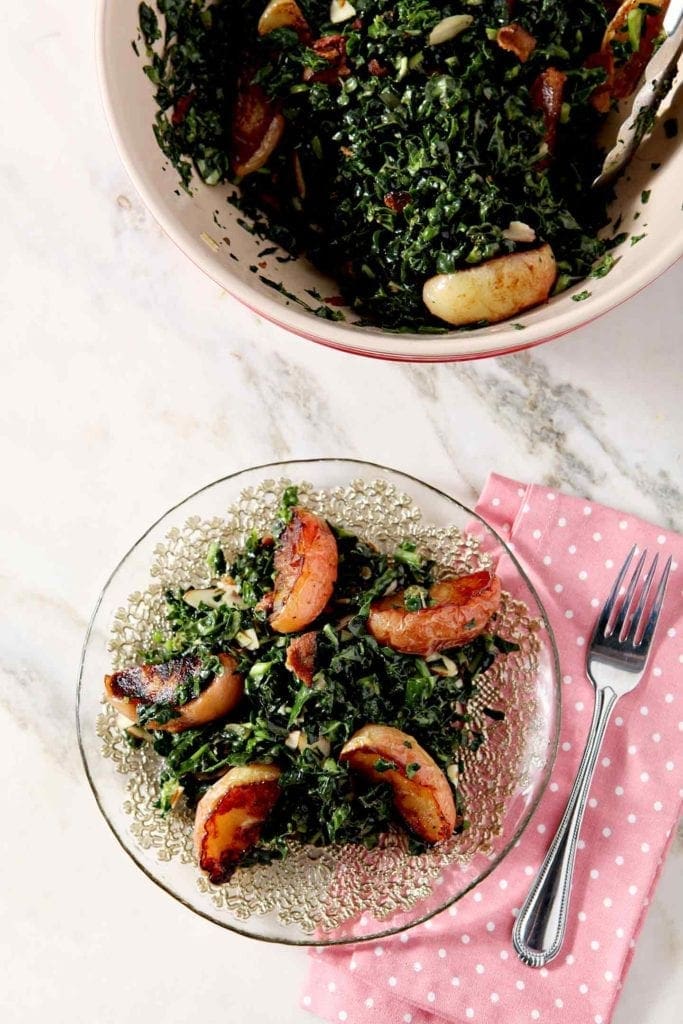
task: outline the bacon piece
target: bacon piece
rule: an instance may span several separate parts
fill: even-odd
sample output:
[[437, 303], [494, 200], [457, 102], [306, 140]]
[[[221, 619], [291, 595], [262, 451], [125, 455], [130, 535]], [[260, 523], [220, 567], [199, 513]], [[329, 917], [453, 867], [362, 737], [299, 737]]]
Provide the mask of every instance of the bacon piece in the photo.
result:
[[350, 76], [351, 70], [346, 61], [346, 41], [344, 35], [328, 35], [320, 38], [313, 43], [311, 48], [321, 57], [330, 63], [330, 68], [316, 71], [310, 68], [305, 68], [302, 77], [305, 82], [313, 83], [336, 84], [340, 78]]
[[287, 668], [294, 673], [301, 682], [309, 688], [312, 684], [315, 666], [317, 647], [317, 632], [309, 631], [292, 639], [287, 649], [286, 659], [285, 663]]
[[608, 113], [611, 102], [611, 83], [614, 71], [614, 60], [610, 50], [590, 55], [584, 62], [585, 68], [602, 68], [606, 74], [605, 81], [594, 89], [590, 98], [590, 103], [598, 113]]
[[180, 97], [175, 101], [171, 118], [171, 122], [174, 127], [180, 126], [185, 120], [192, 104], [195, 98], [195, 93], [191, 93]]
[[384, 195], [383, 199], [384, 205], [394, 213], [401, 213], [412, 200], [410, 193], [402, 190], [394, 190]]
[[496, 38], [496, 42], [501, 49], [514, 53], [522, 63], [526, 62], [536, 46], [536, 38], [525, 30], [520, 24], [514, 22], [499, 29]]
[[367, 65], [369, 73], [375, 77], [384, 77], [389, 73], [389, 69], [381, 64], [374, 58], [372, 58]]
[[[550, 156], [554, 152], [557, 136], [557, 131], [562, 105], [564, 88], [567, 77], [565, 73], [555, 68], [551, 67], [541, 72], [532, 85], [531, 94], [534, 107], [543, 112], [545, 128], [545, 140]], [[540, 161], [540, 166], [546, 166], [547, 160]]]

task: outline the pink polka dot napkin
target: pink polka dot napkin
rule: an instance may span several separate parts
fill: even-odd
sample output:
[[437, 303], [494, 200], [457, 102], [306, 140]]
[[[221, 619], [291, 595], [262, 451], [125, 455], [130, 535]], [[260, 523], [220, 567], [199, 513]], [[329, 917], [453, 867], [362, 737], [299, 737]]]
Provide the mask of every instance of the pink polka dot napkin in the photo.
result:
[[[303, 1006], [331, 1021], [425, 1024], [456, 1022], [571, 1024], [608, 1024], [680, 811], [683, 780], [683, 687], [680, 682], [683, 659], [683, 538], [617, 510], [492, 474], [476, 509], [510, 543], [537, 589], [556, 634], [562, 667], [562, 722], [560, 746], [550, 785], [520, 842], [489, 877], [455, 905], [423, 924], [389, 939], [311, 952], [310, 974], [302, 998]], [[617, 704], [595, 773], [577, 857], [567, 933], [561, 955], [545, 969], [530, 969], [518, 961], [511, 944], [512, 923], [561, 818], [592, 719], [593, 690], [584, 673], [585, 651], [597, 613], [628, 550], [634, 543], [673, 558], [673, 569], [648, 671], [637, 688]]]

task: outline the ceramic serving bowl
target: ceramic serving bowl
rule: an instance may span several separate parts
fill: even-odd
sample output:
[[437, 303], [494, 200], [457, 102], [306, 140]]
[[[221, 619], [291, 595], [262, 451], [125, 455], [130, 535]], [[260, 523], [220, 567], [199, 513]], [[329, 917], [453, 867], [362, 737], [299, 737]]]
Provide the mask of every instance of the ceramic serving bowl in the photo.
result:
[[[99, 0], [97, 23], [97, 58], [106, 114], [123, 163], [141, 197], [168, 236], [222, 288], [263, 317], [307, 339], [356, 354], [411, 361], [445, 361], [469, 359], [515, 351], [556, 338], [599, 317], [645, 287], [683, 254], [683, 216], [680, 186], [683, 175], [683, 131], [673, 136], [672, 121], [665, 132], [664, 121], [683, 111], [682, 89], [668, 99], [668, 112], [662, 112], [649, 139], [641, 147], [625, 178], [620, 182], [610, 214], [630, 237], [614, 252], [619, 261], [609, 274], [571, 289], [515, 319], [487, 327], [433, 335], [393, 333], [382, 328], [356, 325], [354, 312], [342, 308], [344, 321], [328, 321], [315, 315], [309, 289], [324, 297], [337, 295], [338, 287], [303, 258], [279, 263], [276, 254], [258, 257], [269, 242], [254, 237], [238, 223], [238, 212], [226, 202], [230, 186], [208, 187], [196, 179], [190, 196], [178, 187], [177, 175], [159, 150], [152, 129], [155, 112], [154, 87], [142, 71], [144, 60], [131, 45], [138, 35], [138, 0]], [[579, 301], [574, 296], [590, 293]]]
[[[298, 945], [327, 945], [361, 941], [399, 932], [433, 916], [465, 895], [501, 863], [522, 836], [548, 782], [557, 749], [560, 721], [560, 680], [557, 648], [540, 599], [514, 554], [478, 514], [429, 485], [386, 467], [348, 459], [320, 459], [258, 466], [219, 480], [183, 500], [154, 523], [116, 566], [98, 600], [84, 645], [78, 691], [78, 736], [85, 769], [100, 809], [120, 844], [147, 876], [188, 908], [223, 927], [261, 940]], [[285, 860], [238, 869], [227, 884], [213, 885], [198, 869], [192, 847], [193, 811], [181, 801], [170, 816], [158, 811], [160, 761], [147, 744], [131, 746], [102, 694], [105, 673], [136, 662], [154, 630], [164, 630], [163, 595], [166, 589], [206, 586], [206, 551], [211, 540], [221, 543], [229, 562], [253, 527], [263, 533], [272, 523], [285, 486], [296, 483], [302, 503], [388, 551], [409, 537], [423, 554], [461, 573], [494, 566], [504, 589], [496, 630], [516, 645], [516, 651], [496, 661], [479, 680], [467, 714], [479, 740], [462, 752], [457, 785], [468, 822], [463, 830], [421, 854], [412, 856], [400, 834], [390, 830], [375, 849], [353, 844], [319, 847], [294, 845]]]

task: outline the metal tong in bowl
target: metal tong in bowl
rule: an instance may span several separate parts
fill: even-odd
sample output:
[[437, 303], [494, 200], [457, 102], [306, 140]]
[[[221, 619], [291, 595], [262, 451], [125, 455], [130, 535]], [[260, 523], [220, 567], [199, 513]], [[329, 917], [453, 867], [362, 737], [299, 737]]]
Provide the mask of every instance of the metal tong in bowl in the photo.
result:
[[644, 82], [634, 100], [631, 111], [619, 130], [616, 142], [604, 160], [601, 172], [592, 184], [595, 189], [611, 184], [630, 161], [652, 124], [658, 108], [670, 89], [677, 72], [678, 64], [683, 48], [683, 2], [671, 6], [664, 20], [664, 30], [668, 35], [645, 69]]

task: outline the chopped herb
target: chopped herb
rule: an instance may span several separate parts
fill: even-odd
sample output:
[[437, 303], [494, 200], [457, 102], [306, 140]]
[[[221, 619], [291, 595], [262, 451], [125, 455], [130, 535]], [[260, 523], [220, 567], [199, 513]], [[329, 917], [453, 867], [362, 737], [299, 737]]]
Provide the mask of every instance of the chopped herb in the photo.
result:
[[299, 502], [299, 491], [297, 486], [292, 485], [285, 488], [278, 509], [278, 519], [284, 524], [288, 524], [292, 517], [292, 512]]
[[678, 136], [678, 121], [676, 117], [670, 117], [664, 120], [663, 125], [665, 135], [669, 140]]
[[419, 763], [415, 762], [409, 763], [406, 767], [406, 776], [409, 780], [415, 777], [415, 775], [419, 772], [421, 767]]
[[616, 264], [617, 260], [610, 252], [606, 252], [602, 258], [594, 265], [589, 276], [593, 278], [600, 278], [606, 276], [613, 268]]
[[208, 550], [206, 559], [208, 567], [214, 576], [220, 576], [224, 574], [226, 570], [226, 560], [222, 549], [217, 541], [213, 541], [210, 545]]
[[651, 189], [641, 191], [641, 201], [643, 204], [647, 204], [649, 200], [651, 193]]
[[141, 32], [147, 46], [151, 48], [155, 42], [161, 38], [161, 34], [156, 13], [148, 4], [143, 2], [139, 6], [139, 23]]
[[583, 301], [587, 299], [591, 296], [591, 292], [587, 290], [584, 290], [580, 292], [572, 295], [573, 301], [578, 302]]
[[332, 321], [344, 321], [345, 319], [344, 313], [338, 309], [333, 309], [325, 305], [320, 305], [313, 310], [314, 315], [318, 316], [318, 317]]
[[632, 235], [630, 241], [631, 246], [636, 244], [648, 235], [644, 233], [639, 235]]

